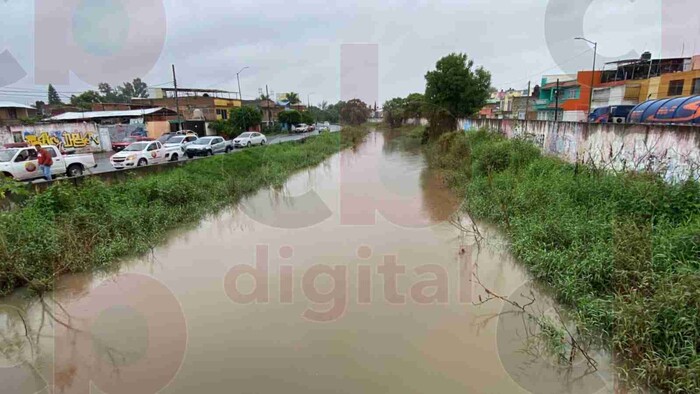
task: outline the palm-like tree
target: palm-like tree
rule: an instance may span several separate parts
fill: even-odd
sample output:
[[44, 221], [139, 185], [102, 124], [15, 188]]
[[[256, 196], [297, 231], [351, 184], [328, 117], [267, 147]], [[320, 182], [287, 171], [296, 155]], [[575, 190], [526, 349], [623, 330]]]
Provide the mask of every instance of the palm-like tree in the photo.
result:
[[293, 105], [300, 103], [300, 100], [298, 94], [294, 92], [291, 92], [287, 94], [287, 99], [290, 104]]

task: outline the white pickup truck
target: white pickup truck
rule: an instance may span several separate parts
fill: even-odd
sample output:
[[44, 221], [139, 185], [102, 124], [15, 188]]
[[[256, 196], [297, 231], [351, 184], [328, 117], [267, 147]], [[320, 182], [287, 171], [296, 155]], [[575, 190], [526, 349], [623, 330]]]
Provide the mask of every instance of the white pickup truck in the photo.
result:
[[[0, 149], [0, 174], [18, 180], [29, 180], [43, 177], [38, 164], [37, 152], [34, 147], [22, 147], [18, 148], [6, 148]], [[63, 155], [55, 145], [41, 146], [52, 155], [53, 163], [51, 169], [52, 177], [66, 175], [70, 177], [82, 175], [85, 170], [89, 168], [95, 168], [97, 165], [93, 154], [75, 154]]]
[[113, 155], [110, 159], [112, 166], [116, 169], [121, 169], [137, 167], [153, 164], [160, 164], [169, 160], [172, 154], [177, 154], [180, 148], [167, 149], [162, 145], [160, 141], [141, 141], [133, 143], [120, 152]]

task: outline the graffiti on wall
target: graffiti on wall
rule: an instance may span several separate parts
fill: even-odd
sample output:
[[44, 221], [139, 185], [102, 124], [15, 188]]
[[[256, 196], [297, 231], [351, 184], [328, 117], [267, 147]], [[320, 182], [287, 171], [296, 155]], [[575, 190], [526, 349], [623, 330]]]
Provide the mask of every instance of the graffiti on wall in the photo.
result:
[[700, 180], [700, 134], [693, 128], [684, 126], [613, 124], [591, 124], [572, 122], [531, 121], [488, 119], [472, 119], [467, 122], [473, 128], [485, 128], [502, 134], [509, 138], [519, 138], [527, 140], [540, 147], [544, 153], [554, 155], [572, 163], [583, 163], [613, 172], [636, 171], [655, 172], [669, 182], [677, 182], [689, 179]]
[[70, 132], [56, 131], [50, 132], [42, 132], [38, 135], [32, 132], [23, 132], [23, 140], [32, 145], [36, 144], [47, 145], [54, 145], [65, 148], [85, 148], [91, 145], [99, 146], [100, 144], [99, 136], [93, 133]]
[[25, 126], [11, 126], [12, 133], [28, 144], [55, 145], [63, 149], [74, 149], [82, 151], [93, 152], [101, 151], [101, 140], [97, 129], [94, 124], [51, 124], [47, 125]]

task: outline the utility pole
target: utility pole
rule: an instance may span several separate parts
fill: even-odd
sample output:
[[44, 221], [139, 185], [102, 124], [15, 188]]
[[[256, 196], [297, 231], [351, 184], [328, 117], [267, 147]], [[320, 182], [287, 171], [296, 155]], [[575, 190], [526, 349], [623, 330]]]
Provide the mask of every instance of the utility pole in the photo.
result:
[[558, 121], [559, 107], [559, 95], [560, 85], [560, 81], [558, 78], [556, 82], [555, 97], [555, 117], [554, 121], [556, 122]]
[[591, 73], [591, 79], [589, 99], [589, 104], [587, 121], [590, 121], [590, 115], [592, 112], [592, 100], [594, 85], [595, 76], [595, 72], [597, 53], [597, 42], [592, 41], [587, 39], [583, 37], [576, 37], [575, 40], [581, 40], [593, 45], [594, 46], [593, 67]]
[[237, 80], [239, 92], [239, 98], [241, 101], [243, 100], [242, 95], [240, 81], [239, 74], [246, 69], [250, 68], [247, 66], [243, 68], [238, 72], [236, 74]]
[[176, 108], [178, 124], [178, 130], [182, 132], [182, 123], [181, 119], [179, 102], [178, 89], [176, 75], [175, 69], [175, 65], [174, 64], [172, 65], [173, 81], [175, 92]]
[[525, 111], [525, 115], [524, 120], [526, 121], [528, 120], [529, 104], [531, 93], [531, 81], [528, 81], [527, 97], [526, 102]]

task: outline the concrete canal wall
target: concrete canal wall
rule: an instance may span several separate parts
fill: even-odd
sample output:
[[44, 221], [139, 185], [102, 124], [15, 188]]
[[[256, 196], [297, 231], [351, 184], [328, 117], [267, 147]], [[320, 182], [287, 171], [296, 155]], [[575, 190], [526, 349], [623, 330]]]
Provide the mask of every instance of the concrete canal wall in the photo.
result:
[[572, 122], [533, 121], [502, 119], [466, 119], [460, 121], [461, 128], [466, 131], [484, 128], [501, 133], [509, 138], [524, 138], [531, 141], [540, 147], [544, 153], [557, 156], [572, 163], [579, 162], [617, 171], [652, 171], [662, 174], [667, 182], [676, 182], [692, 178], [700, 181], [700, 127], [672, 125], [632, 124], [595, 124]]

